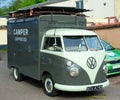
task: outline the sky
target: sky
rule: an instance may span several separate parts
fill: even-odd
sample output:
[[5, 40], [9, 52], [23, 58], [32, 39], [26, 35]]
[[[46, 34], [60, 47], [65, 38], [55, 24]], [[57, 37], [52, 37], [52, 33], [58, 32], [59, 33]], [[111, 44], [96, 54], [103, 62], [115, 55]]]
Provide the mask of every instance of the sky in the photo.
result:
[[0, 8], [5, 6], [9, 6], [10, 3], [13, 3], [11, 2], [15, 0], [0, 0]]

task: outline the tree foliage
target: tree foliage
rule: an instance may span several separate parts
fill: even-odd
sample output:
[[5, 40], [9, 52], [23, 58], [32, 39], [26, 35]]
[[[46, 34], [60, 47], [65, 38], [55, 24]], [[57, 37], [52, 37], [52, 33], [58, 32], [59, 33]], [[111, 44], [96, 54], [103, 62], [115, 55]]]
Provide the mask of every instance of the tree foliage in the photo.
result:
[[[4, 5], [4, 6], [0, 7], [0, 16], [6, 16], [8, 14], [8, 12], [15, 11], [18, 10], [19, 8], [27, 7], [27, 6], [33, 5], [38, 3], [44, 2], [48, 0], [12, 0], [12, 2], [10, 2], [10, 3], [8, 2], [9, 4]], [[0, 0], [0, 5], [2, 3], [1, 0]], [[4, 2], [7, 2], [7, 0], [4, 1]], [[3, 1], [3, 0], [2, 0]]]

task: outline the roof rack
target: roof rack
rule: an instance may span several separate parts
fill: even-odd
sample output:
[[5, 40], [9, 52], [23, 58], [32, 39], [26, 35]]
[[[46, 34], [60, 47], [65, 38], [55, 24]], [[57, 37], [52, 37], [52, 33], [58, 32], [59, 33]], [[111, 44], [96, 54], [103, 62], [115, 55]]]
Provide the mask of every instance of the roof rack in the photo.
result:
[[37, 7], [25, 9], [20, 9], [16, 11], [8, 13], [8, 18], [24, 18], [28, 17], [39, 16], [45, 14], [63, 14], [72, 15], [70, 14], [76, 15], [74, 14], [79, 15], [84, 15], [81, 13], [86, 12], [91, 10], [81, 9], [80, 9], [73, 7], [60, 7], [46, 6], [40, 6], [42, 7]]

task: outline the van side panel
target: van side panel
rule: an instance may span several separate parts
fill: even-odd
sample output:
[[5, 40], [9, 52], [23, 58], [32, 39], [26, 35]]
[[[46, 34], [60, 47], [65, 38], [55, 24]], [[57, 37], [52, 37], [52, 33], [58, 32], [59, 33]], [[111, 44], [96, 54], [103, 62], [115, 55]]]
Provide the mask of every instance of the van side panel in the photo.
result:
[[44, 36], [46, 31], [50, 29], [59, 28], [70, 28], [85, 29], [86, 25], [86, 21], [85, 17], [78, 16], [72, 15], [41, 15], [41, 16], [33, 18], [17, 19], [10, 19], [7, 24], [8, 30], [8, 67], [14, 66], [15, 67], [19, 68], [20, 73], [21, 73], [28, 76], [38, 80], [40, 80], [42, 72], [40, 68], [41, 62], [40, 57], [41, 55], [40, 50], [42, 42], [43, 36]]
[[12, 20], [14, 21], [8, 21], [8, 66], [11, 67], [11, 66], [18, 67], [20, 72], [21, 73], [25, 75], [29, 76], [36, 79], [39, 79], [40, 75], [39, 77], [39, 69], [38, 71], [39, 63], [39, 41], [38, 37], [39, 39], [38, 28], [38, 20], [36, 19], [30, 19], [24, 20], [20, 19], [22, 20], [16, 20], [18, 21]]

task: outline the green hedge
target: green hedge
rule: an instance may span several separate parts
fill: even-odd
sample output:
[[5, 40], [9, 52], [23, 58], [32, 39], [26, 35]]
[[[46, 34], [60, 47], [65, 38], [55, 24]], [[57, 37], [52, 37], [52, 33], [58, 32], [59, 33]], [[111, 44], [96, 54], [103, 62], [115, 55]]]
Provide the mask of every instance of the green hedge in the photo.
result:
[[0, 45], [0, 52], [3, 51], [1, 52], [6, 52], [7, 50], [7, 45]]

